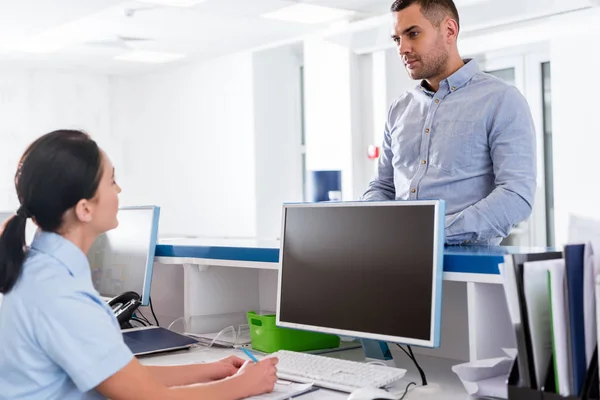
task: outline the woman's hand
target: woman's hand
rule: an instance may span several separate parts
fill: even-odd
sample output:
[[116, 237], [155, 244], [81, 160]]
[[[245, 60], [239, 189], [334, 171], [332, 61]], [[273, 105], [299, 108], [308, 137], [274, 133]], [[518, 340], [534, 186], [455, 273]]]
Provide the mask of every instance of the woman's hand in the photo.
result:
[[234, 375], [238, 373], [239, 369], [243, 366], [245, 361], [238, 357], [234, 356], [230, 356], [217, 362], [211, 363], [208, 365], [210, 368], [209, 376], [210, 380], [218, 380], [226, 378]]
[[248, 397], [272, 392], [277, 381], [276, 366], [278, 359], [273, 357], [274, 358], [266, 358], [256, 363], [250, 361], [246, 361], [236, 376], [240, 381], [244, 392], [247, 397]]

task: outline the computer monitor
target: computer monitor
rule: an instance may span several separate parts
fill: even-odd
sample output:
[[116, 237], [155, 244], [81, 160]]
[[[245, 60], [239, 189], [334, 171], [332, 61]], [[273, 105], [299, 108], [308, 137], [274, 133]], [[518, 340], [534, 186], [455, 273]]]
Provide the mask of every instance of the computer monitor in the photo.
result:
[[428, 347], [439, 347], [440, 334], [445, 208], [444, 201], [395, 201], [391, 202], [368, 202], [293, 204], [283, 205], [283, 216], [276, 324], [282, 327], [309, 330], [346, 336]]
[[119, 224], [117, 228], [107, 232], [98, 237], [90, 249], [87, 256], [90, 264], [94, 286], [102, 297], [112, 298], [128, 291], [136, 292], [141, 298], [142, 305], [147, 306], [149, 302], [155, 252], [157, 240], [160, 208], [155, 206], [140, 206], [119, 208], [118, 215]]
[[[34, 222], [30, 219], [28, 219], [26, 225], [26, 233], [25, 231], [26, 245], [30, 246], [35, 236], [36, 230], [37, 232], [37, 227]], [[15, 212], [0, 212], [0, 226], [8, 219], [15, 215]]]

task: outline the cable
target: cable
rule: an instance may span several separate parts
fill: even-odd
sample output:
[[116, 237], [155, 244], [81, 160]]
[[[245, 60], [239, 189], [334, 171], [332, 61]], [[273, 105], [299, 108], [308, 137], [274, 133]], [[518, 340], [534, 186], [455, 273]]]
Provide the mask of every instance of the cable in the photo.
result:
[[152, 326], [152, 325], [149, 321], [143, 314], [139, 308], [138, 308], [135, 313], [135, 314], [140, 316], [137, 316], [137, 317], [145, 321], [148, 325], [148, 326]]
[[404, 349], [401, 345], [396, 343], [396, 344], [413, 362], [418, 370], [421, 377], [423, 387], [427, 385], [427, 381], [426, 376], [423, 370], [416, 359], [413, 352], [412, 351], [412, 347], [408, 346], [408, 351]]
[[145, 321], [141, 319], [136, 317], [132, 317], [131, 320], [133, 320], [143, 325], [144, 326], [149, 326], [149, 324]]
[[416, 387], [416, 383], [414, 382], [410, 382], [406, 387], [404, 393], [400, 399], [398, 400], [403, 400], [406, 396], [411, 385], [415, 385]]
[[149, 297], [149, 301], [150, 309], [154, 319], [155, 319], [156, 323], [157, 326], [160, 327], [160, 325], [155, 313], [154, 312], [151, 297]]
[[427, 385], [427, 381], [426, 376], [423, 370], [417, 361], [416, 358], [413, 353], [411, 346], [407, 346], [410, 353], [412, 357], [412, 359], [420, 373], [422, 381], [422, 385], [425, 386]]
[[401, 345], [397, 344], [397, 345], [407, 356], [408, 357], [412, 360], [413, 358], [409, 353], [408, 351], [404, 349]]

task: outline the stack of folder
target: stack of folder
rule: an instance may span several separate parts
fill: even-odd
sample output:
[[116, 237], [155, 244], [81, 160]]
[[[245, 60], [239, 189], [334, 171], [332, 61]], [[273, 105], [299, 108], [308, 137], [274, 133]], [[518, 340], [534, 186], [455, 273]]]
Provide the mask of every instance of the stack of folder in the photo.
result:
[[532, 399], [599, 399], [596, 310], [594, 264], [590, 245], [566, 245], [563, 252], [554, 252], [505, 255], [504, 264], [500, 265], [509, 312], [514, 328], [518, 354], [508, 380], [509, 400]]

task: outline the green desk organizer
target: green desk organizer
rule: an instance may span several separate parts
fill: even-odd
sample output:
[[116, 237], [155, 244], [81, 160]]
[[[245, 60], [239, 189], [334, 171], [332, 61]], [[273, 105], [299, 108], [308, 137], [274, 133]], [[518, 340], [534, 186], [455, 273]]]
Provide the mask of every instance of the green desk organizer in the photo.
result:
[[252, 347], [255, 350], [267, 353], [271, 353], [281, 350], [299, 351], [297, 352], [336, 348], [340, 346], [340, 337], [336, 335], [325, 334], [300, 330], [276, 327], [276, 315], [260, 315], [253, 311], [249, 311], [247, 315]]

